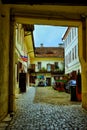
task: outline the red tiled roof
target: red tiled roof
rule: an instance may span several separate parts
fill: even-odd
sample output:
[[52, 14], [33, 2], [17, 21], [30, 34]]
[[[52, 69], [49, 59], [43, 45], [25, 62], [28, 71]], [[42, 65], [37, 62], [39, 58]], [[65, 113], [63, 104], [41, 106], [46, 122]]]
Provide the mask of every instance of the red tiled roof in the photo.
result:
[[53, 57], [64, 58], [64, 48], [62, 47], [36, 47], [35, 50], [35, 56], [38, 57]]

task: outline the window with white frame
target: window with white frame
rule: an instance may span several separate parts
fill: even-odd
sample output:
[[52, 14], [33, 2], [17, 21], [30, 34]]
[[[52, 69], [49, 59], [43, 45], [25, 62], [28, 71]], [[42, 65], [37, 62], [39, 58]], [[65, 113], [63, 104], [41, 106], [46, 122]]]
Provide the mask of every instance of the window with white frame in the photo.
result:
[[75, 44], [75, 60], [77, 57], [77, 46]]
[[74, 28], [72, 28], [72, 41], [74, 38]]
[[41, 70], [41, 62], [38, 62], [38, 70]]
[[71, 63], [71, 50], [69, 53], [69, 63]]
[[54, 65], [55, 65], [55, 69], [59, 69], [59, 67], [58, 62], [55, 62]]
[[72, 60], [74, 60], [74, 48], [72, 48]]
[[51, 64], [47, 64], [47, 71], [51, 71]]

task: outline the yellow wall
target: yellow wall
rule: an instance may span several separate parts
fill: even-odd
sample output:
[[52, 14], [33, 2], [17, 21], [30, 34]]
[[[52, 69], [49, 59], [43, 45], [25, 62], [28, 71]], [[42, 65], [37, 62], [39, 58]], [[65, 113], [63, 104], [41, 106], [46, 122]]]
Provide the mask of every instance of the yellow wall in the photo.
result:
[[62, 71], [64, 67], [63, 66], [61, 62], [63, 62], [64, 59], [62, 58], [51, 58], [47, 57], [49, 58], [31, 58], [31, 59], [30, 63], [33, 64], [35, 64], [35, 71], [38, 71], [38, 65], [37, 67], [38, 62], [41, 62], [41, 66], [43, 69], [43, 66], [46, 70], [47, 68], [47, 64], [54, 64], [54, 62], [58, 62], [59, 67]]
[[9, 92], [8, 94], [9, 86], [9, 27], [10, 29], [9, 20], [9, 16], [10, 18], [9, 13], [9, 9], [7, 8], [4, 9], [3, 7], [0, 7], [1, 14], [0, 15], [0, 120], [7, 115], [8, 111], [8, 98]]

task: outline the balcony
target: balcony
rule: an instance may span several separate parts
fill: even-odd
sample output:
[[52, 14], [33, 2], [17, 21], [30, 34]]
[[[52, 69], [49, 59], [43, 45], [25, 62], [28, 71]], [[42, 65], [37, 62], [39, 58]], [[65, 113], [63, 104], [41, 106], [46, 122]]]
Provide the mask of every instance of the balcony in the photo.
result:
[[53, 68], [49, 70], [44, 67], [43, 67], [37, 71], [35, 69], [35, 64], [31, 64], [28, 69], [28, 73], [45, 73], [58, 74], [64, 74], [65, 71], [63, 70], [65, 69], [61, 70], [58, 68], [54, 69], [56, 68]]
[[30, 68], [28, 68], [28, 73], [34, 73], [36, 71], [34, 69]]
[[45, 73], [58, 74], [64, 74], [64, 70], [56, 70], [58, 71], [55, 70], [51, 70], [51, 71], [40, 69], [42, 70], [36, 71], [34, 71], [36, 70], [32, 68], [28, 68], [28, 73]]
[[66, 72], [63, 70], [55, 70], [51, 71], [51, 74], [64, 74]]

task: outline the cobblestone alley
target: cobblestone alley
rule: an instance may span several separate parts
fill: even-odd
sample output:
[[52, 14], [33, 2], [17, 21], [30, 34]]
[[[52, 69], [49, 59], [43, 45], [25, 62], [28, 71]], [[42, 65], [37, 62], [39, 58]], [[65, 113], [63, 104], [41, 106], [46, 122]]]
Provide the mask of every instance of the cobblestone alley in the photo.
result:
[[[13, 118], [9, 123], [6, 128], [6, 130], [87, 130], [87, 112], [80, 106], [82, 105], [68, 105], [70, 106], [64, 105], [53, 105], [49, 104], [33, 103], [34, 98], [35, 94], [35, 88], [33, 87], [31, 87], [26, 93], [20, 94], [16, 100], [17, 109], [15, 114], [14, 114]], [[0, 130], [4, 130], [2, 129], [0, 128]]]

